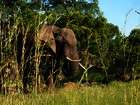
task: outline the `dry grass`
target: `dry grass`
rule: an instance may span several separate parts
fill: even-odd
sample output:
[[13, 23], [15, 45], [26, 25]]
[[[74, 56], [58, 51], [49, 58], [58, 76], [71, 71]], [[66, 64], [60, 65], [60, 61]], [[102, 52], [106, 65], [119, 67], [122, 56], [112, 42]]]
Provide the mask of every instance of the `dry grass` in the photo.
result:
[[137, 81], [132, 81], [128, 83], [117, 82], [113, 82], [107, 86], [103, 85], [94, 85], [90, 87], [88, 86], [77, 88], [77, 84], [73, 83], [67, 83], [64, 88], [59, 89], [49, 92], [45, 92], [37, 94], [36, 93], [32, 93], [27, 95], [21, 94], [17, 94], [1, 95], [0, 98], [0, 105], [139, 105], [140, 101], [139, 99], [140, 97], [140, 80], [135, 80]]
[[79, 88], [79, 84], [72, 82], [67, 82], [69, 83], [64, 83], [64, 89], [67, 90], [78, 89]]

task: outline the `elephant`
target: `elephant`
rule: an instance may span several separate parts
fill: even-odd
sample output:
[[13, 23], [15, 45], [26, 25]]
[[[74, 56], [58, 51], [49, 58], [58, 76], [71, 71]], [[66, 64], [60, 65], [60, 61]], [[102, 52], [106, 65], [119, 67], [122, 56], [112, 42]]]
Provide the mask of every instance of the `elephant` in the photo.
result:
[[[40, 30], [38, 35], [38, 39], [43, 43], [47, 43], [49, 44], [49, 48], [51, 49], [51, 52], [49, 52], [50, 50], [48, 50], [46, 51], [50, 54], [47, 55], [51, 55], [51, 58], [55, 59], [57, 61], [55, 66], [54, 68], [54, 72], [60, 66], [60, 62], [63, 60], [62, 70], [63, 74], [67, 77], [68, 80], [75, 80], [75, 79], [80, 72], [79, 71], [79, 61], [80, 63], [79, 55], [77, 49], [77, 41], [76, 37], [74, 33], [71, 29], [67, 28], [60, 28], [54, 25], [50, 25], [44, 24]], [[48, 72], [48, 75], [46, 77], [47, 79], [50, 74]], [[42, 59], [41, 61], [43, 61]], [[49, 61], [51, 61], [50, 59]]]
[[[40, 72], [46, 85], [50, 85], [51, 83], [50, 84], [51, 81], [50, 76], [53, 76], [54, 82], [56, 78], [56, 75], [58, 75], [58, 72], [62, 71], [62, 72], [66, 78], [66, 80], [73, 81], [77, 78], [80, 72], [79, 67], [79, 61], [80, 63], [79, 55], [77, 49], [77, 40], [73, 30], [70, 29], [65, 27], [66, 28], [61, 28], [57, 26], [53, 25], [49, 25], [44, 23], [39, 30], [37, 34], [37, 41], [36, 43], [35, 37], [35, 33], [33, 32], [32, 31], [27, 33], [26, 37], [25, 42], [23, 40], [25, 36], [22, 34], [25, 32], [20, 32], [19, 30], [19, 34], [17, 38], [17, 60], [19, 67], [20, 70], [21, 68], [22, 61], [21, 59], [23, 55], [24, 57], [23, 56], [24, 61], [23, 68], [21, 75], [22, 73], [23, 91], [25, 93], [29, 92], [28, 91], [28, 86], [33, 80], [33, 78], [31, 77], [35, 76], [36, 67], [34, 66], [36, 61], [37, 60], [33, 59], [35, 55], [35, 45], [38, 41], [40, 45], [40, 51], [41, 55], [39, 67]], [[22, 53], [22, 49], [24, 46], [25, 51], [24, 52], [24, 56]], [[59, 68], [61, 67], [62, 69], [60, 70]], [[62, 61], [62, 65], [61, 63]]]

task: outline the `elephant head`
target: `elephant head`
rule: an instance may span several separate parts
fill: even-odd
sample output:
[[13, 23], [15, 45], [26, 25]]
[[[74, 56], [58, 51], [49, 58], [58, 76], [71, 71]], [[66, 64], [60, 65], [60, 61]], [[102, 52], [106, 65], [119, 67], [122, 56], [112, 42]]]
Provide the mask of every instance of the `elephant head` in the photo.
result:
[[79, 75], [80, 71], [79, 70], [79, 63], [80, 61], [77, 49], [77, 41], [76, 37], [74, 33], [71, 29], [67, 28], [62, 28], [61, 33], [64, 43], [64, 55], [66, 59], [66, 74], [64, 74], [68, 76], [66, 77], [74, 78], [78, 77], [76, 76]]
[[[53, 52], [59, 57], [61, 56], [61, 58], [63, 57], [65, 59], [63, 68], [64, 68], [63, 70], [65, 75], [67, 75], [65, 76], [71, 78], [73, 77], [77, 77], [74, 75], [78, 74], [79, 70], [79, 62], [80, 62], [78, 53], [77, 49], [76, 45], [77, 47], [77, 41], [76, 37], [74, 33], [71, 29], [67, 28], [60, 28], [56, 26], [52, 25], [48, 25], [44, 24], [40, 30], [38, 35], [39, 40], [44, 41], [46, 43], [48, 43]], [[59, 38], [55, 36], [55, 33], [59, 33], [60, 34], [56, 36], [59, 36]], [[63, 51], [60, 51], [61, 50]]]

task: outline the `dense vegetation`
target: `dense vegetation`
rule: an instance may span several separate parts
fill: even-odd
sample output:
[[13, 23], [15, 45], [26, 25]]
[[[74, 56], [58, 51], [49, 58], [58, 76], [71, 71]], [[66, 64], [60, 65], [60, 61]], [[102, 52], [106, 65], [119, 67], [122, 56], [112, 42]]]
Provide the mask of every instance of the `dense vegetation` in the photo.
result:
[[[23, 0], [2, 0], [0, 3], [0, 62], [0, 74], [1, 82], [0, 86], [6, 84], [2, 78], [6, 70], [10, 69], [17, 72], [16, 50], [17, 48], [16, 42], [17, 36], [20, 32], [26, 36], [27, 33], [37, 33], [38, 30], [41, 24], [45, 22], [49, 24], [54, 24], [60, 27], [68, 27], [72, 29], [75, 33], [78, 41], [78, 50], [80, 54], [81, 62], [85, 68], [90, 68], [83, 74], [84, 76], [83, 81], [95, 81], [101, 83], [107, 83], [111, 81], [118, 80], [127, 81], [139, 78], [140, 74], [140, 29], [133, 29], [128, 37], [124, 35], [124, 34], [120, 32], [118, 26], [108, 22], [98, 6], [98, 0], [94, 0], [91, 4], [83, 0], [70, 0], [69, 2], [66, 0], [50, 0], [47, 3], [43, 3], [38, 0], [33, 0], [32, 3], [27, 3]], [[14, 77], [14, 83], [21, 85], [18, 80], [17, 82]]]

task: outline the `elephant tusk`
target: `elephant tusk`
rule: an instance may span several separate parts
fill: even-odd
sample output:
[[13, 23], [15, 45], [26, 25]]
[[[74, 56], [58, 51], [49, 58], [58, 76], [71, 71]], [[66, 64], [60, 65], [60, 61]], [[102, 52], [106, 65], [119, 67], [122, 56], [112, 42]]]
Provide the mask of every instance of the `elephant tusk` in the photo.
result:
[[79, 62], [80, 67], [81, 67], [85, 70], [87, 70], [93, 67], [95, 65], [91, 65], [87, 68], [86, 68], [80, 63]]
[[66, 59], [73, 62], [77, 62], [81, 61], [81, 59], [75, 60], [72, 59], [67, 56]]
[[53, 55], [50, 54], [45, 55], [49, 57]]

